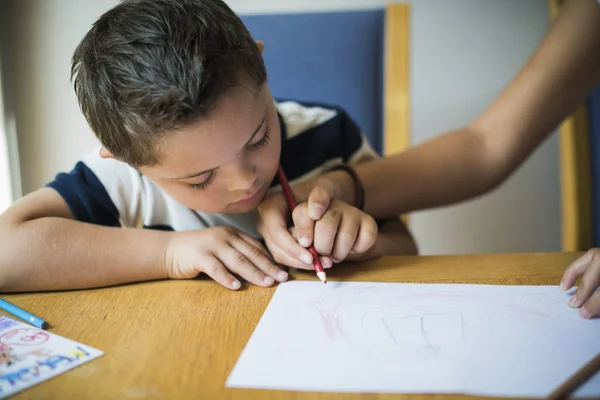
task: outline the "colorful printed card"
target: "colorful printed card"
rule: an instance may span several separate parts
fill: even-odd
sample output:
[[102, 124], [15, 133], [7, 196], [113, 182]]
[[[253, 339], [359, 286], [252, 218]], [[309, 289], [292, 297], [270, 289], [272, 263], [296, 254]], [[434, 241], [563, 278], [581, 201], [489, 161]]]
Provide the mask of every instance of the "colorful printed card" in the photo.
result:
[[0, 398], [4, 398], [17, 392], [58, 375], [104, 354], [103, 352], [98, 350], [7, 317], [0, 317]]

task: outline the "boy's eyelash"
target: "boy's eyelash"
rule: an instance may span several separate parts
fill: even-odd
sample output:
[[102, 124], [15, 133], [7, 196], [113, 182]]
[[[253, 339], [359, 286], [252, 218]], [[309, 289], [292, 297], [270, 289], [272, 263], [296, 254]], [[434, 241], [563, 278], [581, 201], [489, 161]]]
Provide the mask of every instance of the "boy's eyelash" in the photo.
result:
[[[264, 146], [268, 143], [270, 139], [269, 132], [269, 128], [267, 127], [264, 135], [262, 139], [254, 144], [248, 145], [248, 150], [256, 150]], [[203, 190], [207, 188], [213, 181], [215, 176], [215, 172], [213, 172], [207, 180], [201, 183], [197, 184], [185, 184], [190, 188], [198, 190]]]
[[195, 184], [185, 184], [189, 187], [193, 189], [199, 190], [203, 190], [207, 188], [213, 181], [215, 176], [215, 172], [212, 172], [208, 179], [201, 183]]
[[251, 150], [256, 150], [264, 146], [268, 143], [270, 138], [269, 133], [269, 128], [267, 125], [263, 138], [259, 141], [253, 144], [248, 145], [248, 149]]

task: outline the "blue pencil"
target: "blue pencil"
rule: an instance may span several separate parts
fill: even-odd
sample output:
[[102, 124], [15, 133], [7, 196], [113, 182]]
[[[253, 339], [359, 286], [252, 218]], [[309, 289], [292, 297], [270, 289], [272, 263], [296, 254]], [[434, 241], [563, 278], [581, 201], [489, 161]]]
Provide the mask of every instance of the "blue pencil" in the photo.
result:
[[43, 319], [32, 314], [0, 298], [0, 309], [1, 309], [25, 321], [38, 328], [43, 329], [48, 329], [48, 322]]

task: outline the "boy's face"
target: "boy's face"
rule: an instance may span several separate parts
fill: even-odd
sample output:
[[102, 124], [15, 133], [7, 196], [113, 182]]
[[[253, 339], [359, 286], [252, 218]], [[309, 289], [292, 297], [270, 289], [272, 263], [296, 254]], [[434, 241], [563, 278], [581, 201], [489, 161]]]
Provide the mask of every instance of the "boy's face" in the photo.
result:
[[267, 83], [256, 93], [241, 87], [233, 89], [219, 100], [210, 115], [195, 123], [172, 132], [167, 132], [158, 144], [158, 165], [140, 168], [140, 172], [152, 180], [173, 198], [189, 208], [210, 213], [242, 213], [254, 210], [267, 192], [278, 168], [281, 148], [280, 125]]

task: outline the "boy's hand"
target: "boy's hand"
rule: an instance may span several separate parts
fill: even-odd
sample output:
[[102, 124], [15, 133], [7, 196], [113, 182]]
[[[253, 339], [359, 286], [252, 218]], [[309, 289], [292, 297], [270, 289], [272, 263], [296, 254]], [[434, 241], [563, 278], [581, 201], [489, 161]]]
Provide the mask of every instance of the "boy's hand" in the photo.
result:
[[585, 318], [592, 318], [600, 313], [600, 292], [595, 291], [600, 285], [600, 248], [593, 248], [569, 265], [562, 278], [560, 286], [562, 290], [568, 290], [573, 287], [578, 277], [582, 276], [580, 283], [577, 289], [569, 302], [569, 306], [579, 309], [580, 315]]
[[371, 248], [375, 242], [377, 235], [377, 225], [373, 218], [356, 208], [338, 200], [333, 199], [335, 195], [333, 185], [329, 184], [327, 180], [322, 180], [320, 185], [313, 186], [307, 201], [299, 204], [292, 214], [293, 228], [288, 230], [287, 222], [289, 214], [289, 210], [282, 193], [277, 193], [270, 196], [259, 206], [259, 229], [272, 255], [277, 262], [292, 267], [302, 269], [311, 269], [312, 256], [306, 248], [313, 243], [317, 252], [323, 256], [321, 260], [325, 269], [331, 267], [333, 263], [338, 263], [346, 259], [349, 254], [362, 254]]
[[204, 272], [216, 281], [227, 288], [235, 290], [241, 288], [241, 283], [230, 272], [234, 273], [251, 283], [258, 286], [269, 287], [276, 281], [281, 282], [287, 280], [288, 274], [277, 266], [269, 256], [266, 250], [258, 241], [231, 227], [213, 227], [195, 231], [175, 232], [167, 245], [165, 262], [169, 278], [176, 279], [187, 279], [196, 277], [199, 273]]
[[338, 200], [333, 200], [321, 218], [315, 221], [310, 213], [310, 204], [306, 202], [298, 205], [292, 214], [294, 226], [290, 231], [302, 247], [307, 247], [313, 244], [317, 253], [329, 257], [333, 263], [339, 263], [343, 261], [350, 255], [359, 256], [371, 249], [377, 239], [378, 229], [376, 222], [372, 217], [352, 206]]
[[[279, 192], [267, 196], [258, 207], [259, 218], [258, 229], [276, 261], [282, 264], [296, 268], [311, 269], [312, 255], [308, 250], [300, 245], [288, 228], [288, 223], [290, 219], [290, 212], [283, 193]], [[306, 201], [306, 209], [310, 218], [305, 220], [294, 221], [295, 228], [302, 232], [314, 230], [315, 222], [323, 217], [333, 199], [337, 199], [349, 203], [353, 202], [354, 185], [352, 179], [345, 171], [333, 171], [317, 178], [301, 182], [291, 187], [299, 206]], [[331, 266], [331, 260], [327, 257], [322, 257], [323, 266]]]

